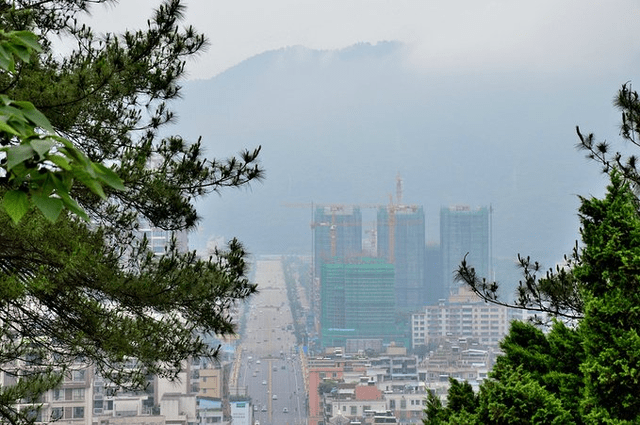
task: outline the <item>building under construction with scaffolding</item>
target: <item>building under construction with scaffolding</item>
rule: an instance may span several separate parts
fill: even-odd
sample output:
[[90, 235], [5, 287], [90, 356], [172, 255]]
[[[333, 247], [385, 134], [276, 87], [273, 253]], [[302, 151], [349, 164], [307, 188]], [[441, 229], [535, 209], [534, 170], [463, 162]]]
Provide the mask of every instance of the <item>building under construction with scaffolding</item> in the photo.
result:
[[[339, 345], [343, 347], [346, 340], [363, 340], [375, 338], [388, 342], [404, 343], [410, 340], [410, 330], [408, 324], [409, 313], [421, 311], [427, 303], [426, 276], [425, 216], [422, 206], [402, 204], [402, 181], [398, 176], [396, 188], [396, 203], [391, 199], [389, 205], [343, 205], [339, 204], [317, 205], [314, 210], [312, 226], [314, 257], [314, 295], [315, 313], [320, 319], [321, 342], [323, 346]], [[372, 240], [368, 247], [376, 247], [375, 252], [365, 253], [363, 249], [363, 228], [361, 208], [371, 208], [377, 211], [376, 225], [369, 232]]]
[[359, 206], [335, 205], [320, 205], [315, 207], [312, 227], [315, 276], [319, 276], [323, 262], [336, 258], [347, 258], [362, 255], [362, 215]]
[[412, 312], [420, 310], [428, 303], [425, 282], [426, 245], [425, 240], [425, 216], [422, 206], [400, 204], [380, 207], [377, 212], [377, 239], [378, 257], [386, 259], [395, 266], [395, 286], [396, 306], [399, 311]]
[[346, 347], [355, 341], [380, 340], [385, 344], [392, 342], [406, 342], [397, 340], [404, 336], [404, 331], [398, 331], [396, 323], [394, 266], [383, 259], [366, 257], [356, 257], [346, 258], [334, 257], [323, 262], [321, 269], [321, 342], [324, 347], [333, 346]]

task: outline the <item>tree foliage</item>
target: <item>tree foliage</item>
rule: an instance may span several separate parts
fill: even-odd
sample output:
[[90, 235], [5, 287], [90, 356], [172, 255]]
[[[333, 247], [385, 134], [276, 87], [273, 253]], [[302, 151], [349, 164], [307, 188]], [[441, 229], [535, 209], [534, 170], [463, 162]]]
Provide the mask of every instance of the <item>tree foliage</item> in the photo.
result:
[[[105, 184], [120, 190], [125, 189], [121, 181], [113, 171], [99, 163], [92, 162], [68, 140], [57, 136], [49, 120], [28, 101], [11, 100], [6, 94], [0, 94], [0, 140], [0, 152], [4, 154], [0, 168], [0, 175], [4, 181], [6, 190], [0, 204], [16, 224], [28, 210], [32, 204], [40, 210], [47, 219], [55, 222], [64, 206], [83, 218], [88, 219], [87, 215], [68, 194], [75, 178], [97, 195], [104, 199], [105, 195], [101, 185]], [[21, 60], [26, 63], [30, 62], [32, 55], [42, 51], [37, 41], [36, 35], [28, 31], [15, 31], [7, 32], [0, 30], [0, 69], [8, 74], [16, 74], [16, 60]]]
[[447, 395], [447, 405], [443, 406], [438, 396], [434, 393], [429, 393], [425, 410], [426, 417], [423, 423], [426, 425], [437, 425], [451, 423], [462, 423], [459, 415], [473, 414], [478, 406], [478, 400], [471, 385], [466, 381], [459, 381], [450, 377], [449, 380], [449, 387]]
[[[456, 412], [464, 412], [466, 418], [474, 417], [478, 423], [556, 423], [595, 424], [634, 424], [640, 422], [640, 384], [638, 379], [640, 368], [640, 338], [637, 330], [640, 323], [640, 204], [629, 183], [621, 173], [613, 169], [604, 199], [581, 198], [580, 216], [583, 247], [576, 256], [578, 260], [568, 272], [579, 285], [580, 295], [584, 305], [582, 318], [569, 327], [556, 320], [546, 334], [529, 323], [513, 322], [509, 333], [500, 345], [504, 355], [499, 357], [489, 379], [481, 384], [476, 411], [470, 411], [457, 407]], [[458, 423], [455, 415], [450, 414], [443, 416], [447, 421], [434, 423]], [[430, 409], [438, 417], [442, 416], [436, 402]], [[452, 400], [450, 393], [446, 409], [461, 404]]]
[[[528, 257], [518, 255], [517, 262], [522, 271], [523, 278], [520, 282], [517, 291], [517, 299], [513, 304], [499, 298], [498, 293], [499, 284], [476, 274], [475, 270], [463, 261], [456, 272], [456, 279], [468, 285], [474, 292], [486, 301], [505, 306], [540, 312], [542, 317], [547, 316], [573, 320], [580, 320], [584, 314], [584, 301], [582, 295], [581, 281], [575, 277], [571, 270], [581, 262], [579, 250], [577, 244], [571, 254], [565, 257], [565, 262], [554, 269], [545, 269], [537, 262]], [[615, 170], [632, 188], [636, 199], [640, 193], [640, 171], [638, 167], [638, 157], [632, 151], [640, 146], [640, 97], [630, 84], [626, 82], [619, 91], [613, 104], [621, 111], [621, 120], [620, 133], [623, 146], [616, 148], [608, 140], [598, 141], [593, 133], [585, 134], [576, 126], [578, 138], [577, 148], [587, 153], [587, 158], [596, 162], [601, 166], [603, 173], [608, 174]]]
[[620, 174], [614, 172], [605, 199], [583, 199], [580, 215], [583, 228], [581, 233], [585, 246], [582, 252], [582, 262], [574, 271], [576, 278], [583, 282], [583, 295], [585, 302], [585, 316], [580, 325], [583, 332], [583, 343], [586, 358], [580, 367], [585, 376], [585, 397], [583, 407], [589, 423], [638, 423], [640, 419], [640, 401], [637, 396], [640, 392], [640, 383], [638, 379], [640, 368], [640, 338], [638, 334], [640, 319], [640, 219], [638, 213], [638, 201]]
[[[207, 41], [191, 27], [180, 27], [184, 9], [179, 0], [167, 0], [154, 12], [145, 29], [121, 34], [94, 35], [92, 29], [80, 23], [89, 6], [109, 0], [17, 0], [0, 4], [0, 197], [3, 207], [0, 212], [0, 368], [16, 381], [0, 388], [0, 421], [14, 423], [34, 421], [32, 415], [15, 407], [17, 400], [35, 400], [45, 391], [58, 385], [70, 366], [81, 359], [84, 364], [96, 366], [97, 373], [123, 387], [137, 389], [144, 387], [148, 374], [176, 378], [186, 357], [217, 355], [217, 349], [204, 343], [204, 335], [234, 333], [230, 307], [257, 290], [246, 278], [246, 251], [236, 239], [207, 260], [179, 250], [174, 239], [162, 257], [149, 252], [147, 239], [136, 237], [141, 222], [170, 231], [189, 231], [199, 222], [194, 203], [201, 196], [230, 187], [239, 187], [262, 178], [258, 148], [224, 160], [204, 159], [200, 141], [189, 142], [178, 136], [160, 137], [158, 131], [173, 120], [169, 102], [178, 98], [186, 60], [201, 51]], [[52, 50], [52, 42], [59, 37], [75, 48], [63, 56]]]
[[583, 424], [578, 413], [582, 383], [579, 367], [581, 359], [580, 352], [580, 341], [576, 335], [577, 331], [568, 328], [560, 322], [556, 322], [550, 332], [546, 335], [533, 325], [516, 321], [512, 323], [510, 331], [506, 338], [501, 342], [500, 347], [504, 354], [500, 356], [488, 379], [481, 384], [478, 394], [474, 393], [470, 384], [450, 379], [451, 386], [448, 392], [445, 406], [434, 396], [430, 395], [427, 401], [424, 423], [429, 425], [462, 424]]

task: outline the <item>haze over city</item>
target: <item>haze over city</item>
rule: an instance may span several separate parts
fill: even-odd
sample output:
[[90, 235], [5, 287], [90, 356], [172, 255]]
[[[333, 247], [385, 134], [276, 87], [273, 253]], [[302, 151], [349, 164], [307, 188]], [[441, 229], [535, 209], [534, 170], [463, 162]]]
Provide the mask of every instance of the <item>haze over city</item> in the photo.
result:
[[[237, 235], [251, 253], [310, 253], [310, 210], [286, 208], [284, 204], [339, 203], [387, 203], [397, 174], [403, 176], [405, 201], [425, 206], [428, 242], [438, 242], [438, 210], [451, 205], [492, 206], [494, 256], [513, 259], [518, 252], [536, 257], [549, 267], [562, 259], [578, 238], [577, 195], [601, 194], [605, 183], [596, 165], [588, 163], [576, 148], [575, 126], [609, 141], [618, 137], [618, 113], [610, 103], [618, 87], [635, 76], [639, 48], [638, 2], [628, 1], [585, 5], [574, 1], [548, 2], [317, 2], [235, 2], [226, 4], [192, 1], [187, 3], [186, 21], [210, 37], [207, 51], [187, 64], [189, 76], [182, 101], [173, 105], [178, 114], [176, 125], [165, 130], [194, 140], [201, 135], [208, 155], [221, 157], [260, 145], [267, 178], [247, 191], [231, 192], [201, 201], [199, 212], [204, 217], [198, 232], [189, 236], [193, 247], [201, 250]], [[94, 23], [100, 31], [143, 25], [154, 1], [144, 1], [105, 8], [117, 20], [100, 21], [104, 8], [94, 8]]]
[[65, 425], [315, 425], [547, 423], [639, 423], [639, 377], [640, 173], [633, 155], [640, 145], [640, 96], [634, 91], [640, 58], [640, 0], [583, 3], [576, 0], [508, 1], [328, 0], [324, 1], [94, 0], [22, 0], [0, 7], [0, 329], [0, 422], [21, 425], [58, 421]]

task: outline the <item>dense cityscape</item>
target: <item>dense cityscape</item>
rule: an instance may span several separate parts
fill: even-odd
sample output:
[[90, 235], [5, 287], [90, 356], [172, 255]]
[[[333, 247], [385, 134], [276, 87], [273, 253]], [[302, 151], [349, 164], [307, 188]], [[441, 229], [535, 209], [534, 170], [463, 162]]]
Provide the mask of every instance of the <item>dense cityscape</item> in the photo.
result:
[[[219, 359], [194, 358], [185, 363], [176, 382], [150, 375], [144, 392], [123, 391], [83, 363], [76, 363], [60, 387], [43, 394], [36, 422], [52, 419], [59, 423], [204, 425], [209, 423], [314, 425], [384, 423], [413, 424], [422, 422], [428, 392], [446, 399], [450, 378], [469, 381], [476, 389], [487, 376], [500, 352], [498, 343], [506, 334], [512, 319], [523, 320], [523, 311], [486, 303], [452, 276], [465, 254], [473, 266], [488, 276], [491, 272], [491, 207], [454, 206], [441, 208], [441, 245], [426, 247], [424, 211], [421, 206], [402, 204], [402, 179], [397, 177], [397, 202], [386, 205], [313, 205], [314, 219], [310, 226], [313, 237], [312, 255], [258, 257], [252, 265], [252, 278], [260, 291], [233, 309], [238, 335], [208, 341], [212, 346], [223, 345]], [[163, 257], [173, 237], [182, 251], [189, 247], [186, 232], [172, 233], [148, 225], [139, 229], [139, 237], [145, 239], [151, 252]], [[373, 207], [377, 218], [372, 231], [367, 231], [360, 211]], [[6, 370], [1, 378], [5, 385], [11, 382]]]
[[414, 1], [393, 2], [248, 0], [230, 2], [147, 0], [0, 0], [0, 425], [367, 425], [371, 424], [476, 425], [628, 425], [640, 423], [640, 170], [635, 152], [640, 146], [640, 96], [630, 81], [637, 71], [640, 10], [635, 0], [578, 4], [574, 2]]

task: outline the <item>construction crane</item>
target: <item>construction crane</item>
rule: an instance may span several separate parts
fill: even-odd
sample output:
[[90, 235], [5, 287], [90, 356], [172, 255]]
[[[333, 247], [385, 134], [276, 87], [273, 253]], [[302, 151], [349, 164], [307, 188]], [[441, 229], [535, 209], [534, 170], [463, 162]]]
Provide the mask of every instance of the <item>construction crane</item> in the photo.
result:
[[389, 203], [387, 207], [388, 215], [389, 236], [388, 245], [388, 259], [390, 263], [395, 263], [395, 236], [397, 221], [398, 220], [397, 215], [400, 212], [412, 211], [414, 212], [418, 209], [418, 205], [405, 205], [402, 203], [403, 199], [403, 181], [399, 173], [396, 175], [396, 205], [393, 201], [393, 195], [389, 193]]

